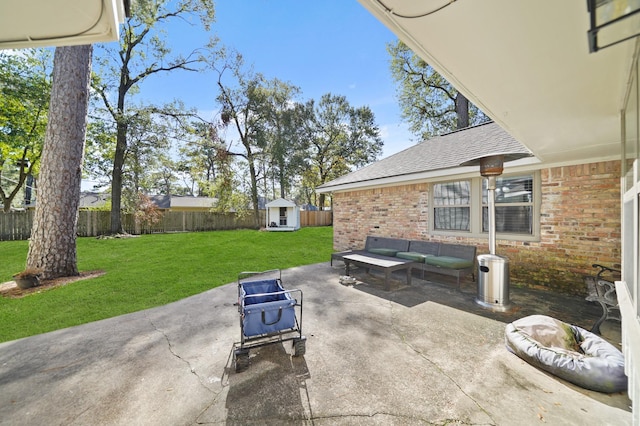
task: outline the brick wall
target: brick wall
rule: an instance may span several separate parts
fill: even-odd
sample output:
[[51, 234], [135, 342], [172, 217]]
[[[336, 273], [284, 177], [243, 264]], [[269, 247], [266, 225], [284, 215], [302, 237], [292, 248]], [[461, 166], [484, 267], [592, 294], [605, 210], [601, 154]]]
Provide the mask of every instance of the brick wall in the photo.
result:
[[[552, 289], [571, 294], [584, 294], [583, 275], [593, 273], [592, 263], [600, 263], [619, 268], [621, 260], [620, 183], [620, 161], [609, 161], [582, 165], [541, 169], [541, 221], [540, 241], [530, 242], [497, 240], [498, 254], [506, 257], [510, 260], [511, 280], [515, 285]], [[476, 245], [479, 253], [488, 253], [488, 238], [446, 237], [429, 234], [428, 227], [430, 214], [428, 182], [391, 187], [343, 192], [333, 194], [334, 216], [334, 250], [364, 247], [366, 236], [372, 235], [411, 239], [455, 242]]]

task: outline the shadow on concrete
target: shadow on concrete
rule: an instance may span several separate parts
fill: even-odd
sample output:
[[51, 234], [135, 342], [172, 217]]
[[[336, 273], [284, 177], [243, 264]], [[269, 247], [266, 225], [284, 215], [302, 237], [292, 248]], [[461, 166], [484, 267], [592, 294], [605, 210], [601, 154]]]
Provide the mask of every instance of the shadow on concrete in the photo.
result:
[[[411, 308], [427, 302], [436, 303], [484, 317], [507, 323], [526, 316], [538, 314], [551, 316], [565, 322], [590, 330], [603, 312], [597, 303], [585, 301], [584, 297], [560, 294], [555, 292], [518, 287], [512, 284], [509, 291], [510, 307], [506, 312], [497, 312], [482, 307], [475, 302], [477, 294], [477, 283], [469, 277], [462, 278], [459, 290], [455, 278], [437, 274], [429, 274], [423, 280], [420, 272], [413, 275], [411, 287], [406, 284], [404, 273], [392, 275], [390, 291], [384, 291], [384, 275], [376, 271], [366, 273], [362, 268], [351, 274], [358, 279], [353, 287], [358, 290]], [[620, 323], [615, 321], [606, 321], [602, 333], [603, 337], [617, 345], [620, 341]]]
[[250, 354], [250, 365], [246, 371], [235, 373], [232, 356], [226, 368], [229, 387], [225, 405], [227, 410], [227, 425], [243, 425], [253, 423], [269, 423], [269, 421], [285, 421], [292, 424], [300, 423], [302, 419], [311, 419], [311, 408], [306, 387], [306, 380], [311, 377], [304, 356], [294, 357], [285, 350], [285, 344], [288, 348], [292, 342], [281, 342], [253, 349]]

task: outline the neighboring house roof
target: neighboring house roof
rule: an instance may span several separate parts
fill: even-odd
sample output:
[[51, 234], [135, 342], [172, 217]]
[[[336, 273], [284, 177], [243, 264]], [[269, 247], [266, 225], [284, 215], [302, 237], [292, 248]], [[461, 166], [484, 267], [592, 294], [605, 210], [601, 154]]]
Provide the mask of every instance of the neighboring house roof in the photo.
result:
[[[199, 208], [203, 209], [212, 208], [217, 202], [217, 198], [206, 197], [202, 197], [167, 195], [148, 195], [149, 199], [160, 209], [181, 208]], [[110, 193], [80, 192], [80, 199], [79, 208], [103, 208], [110, 198]]]
[[281, 198], [280, 198], [266, 204], [265, 207], [267, 208], [276, 207], [274, 208], [281, 207], [296, 207], [296, 205], [294, 202]]
[[182, 196], [172, 195], [170, 198], [170, 204], [171, 208], [211, 208], [215, 206], [217, 202], [217, 198], [208, 197], [204, 197]]
[[80, 192], [79, 207], [84, 209], [93, 208], [101, 208], [105, 206], [110, 197], [109, 193], [84, 192]]
[[432, 138], [365, 167], [317, 187], [318, 192], [328, 192], [342, 186], [396, 177], [407, 176], [438, 170], [457, 168], [463, 163], [487, 155], [501, 153], [515, 153], [530, 154], [529, 150], [511, 136], [494, 122], [490, 122]]
[[160, 209], [170, 209], [171, 205], [171, 196], [169, 195], [162, 194], [160, 195], [147, 195], [148, 198]]

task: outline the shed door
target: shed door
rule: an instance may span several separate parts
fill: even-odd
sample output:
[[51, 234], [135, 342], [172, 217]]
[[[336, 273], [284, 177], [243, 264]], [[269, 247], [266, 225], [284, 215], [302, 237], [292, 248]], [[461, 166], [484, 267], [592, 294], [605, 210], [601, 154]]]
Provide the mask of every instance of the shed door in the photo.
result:
[[285, 207], [280, 207], [279, 210], [279, 225], [282, 226], [286, 226], [287, 224], [287, 208]]

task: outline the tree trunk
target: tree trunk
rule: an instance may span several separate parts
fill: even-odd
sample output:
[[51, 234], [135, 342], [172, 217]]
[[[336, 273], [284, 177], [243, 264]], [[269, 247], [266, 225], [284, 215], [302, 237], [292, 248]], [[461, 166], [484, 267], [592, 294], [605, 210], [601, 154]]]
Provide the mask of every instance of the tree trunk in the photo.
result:
[[286, 191], [285, 189], [287, 184], [285, 175], [284, 170], [282, 166], [280, 166], [279, 172], [280, 192], [280, 196], [281, 198], [286, 199]]
[[254, 162], [252, 157], [248, 155], [248, 160], [250, 173], [251, 185], [251, 194], [254, 213], [254, 221], [256, 228], [260, 227], [259, 201], [258, 198], [257, 177]]
[[41, 269], [43, 279], [78, 275], [76, 251], [76, 236], [82, 162], [86, 132], [92, 49], [91, 45], [56, 48], [54, 58], [53, 82], [48, 122], [41, 160], [41, 165], [36, 207], [27, 260], [27, 268]]
[[320, 193], [318, 196], [318, 207], [320, 210], [324, 210], [325, 199], [326, 197], [324, 193]]
[[455, 104], [457, 119], [457, 129], [461, 129], [465, 128], [469, 126], [469, 102], [467, 98], [459, 92], [458, 93], [455, 100]]
[[277, 164], [277, 179], [280, 186], [280, 198], [286, 199], [288, 186], [287, 178], [286, 173], [286, 166], [284, 161], [278, 159]]
[[116, 234], [123, 233], [121, 218], [122, 188], [122, 177], [127, 146], [127, 134], [128, 126], [123, 117], [124, 113], [124, 94], [121, 84], [118, 106], [118, 113], [120, 116], [117, 120], [116, 148], [115, 151], [112, 175], [111, 212], [110, 213], [111, 233]]

